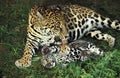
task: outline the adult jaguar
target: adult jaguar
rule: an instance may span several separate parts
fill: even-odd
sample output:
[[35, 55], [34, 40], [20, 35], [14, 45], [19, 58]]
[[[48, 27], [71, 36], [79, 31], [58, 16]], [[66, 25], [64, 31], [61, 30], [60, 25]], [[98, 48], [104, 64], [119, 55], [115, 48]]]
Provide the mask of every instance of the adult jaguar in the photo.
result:
[[63, 44], [68, 42], [68, 43], [72, 41], [77, 40], [84, 36], [89, 34], [92, 37], [94, 37], [99, 40], [103, 40], [108, 42], [110, 46], [114, 46], [115, 40], [115, 38], [108, 34], [105, 34], [101, 32], [98, 28], [106, 28], [104, 27], [112, 28], [118, 30], [120, 30], [120, 22], [115, 20], [113, 21], [110, 20], [110, 18], [105, 18], [107, 17], [102, 16], [94, 11], [88, 8], [80, 6], [81, 5], [52, 5], [54, 6], [40, 7], [36, 7], [32, 8], [29, 14], [29, 24], [27, 30], [28, 34], [27, 35], [27, 39], [23, 57], [15, 62], [15, 65], [18, 67], [28, 67], [31, 65], [32, 57], [35, 53], [35, 48], [39, 49], [39, 46], [48, 46], [52, 43], [53, 44]]

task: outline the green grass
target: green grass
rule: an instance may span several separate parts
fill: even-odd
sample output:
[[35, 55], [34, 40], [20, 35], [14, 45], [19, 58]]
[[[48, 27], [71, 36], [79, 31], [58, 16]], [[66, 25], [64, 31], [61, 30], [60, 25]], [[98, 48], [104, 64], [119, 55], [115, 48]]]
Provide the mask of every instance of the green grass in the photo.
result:
[[[114, 48], [109, 47], [107, 43], [103, 41], [100, 41], [92, 39], [90, 40], [93, 42], [97, 45], [105, 50], [106, 52], [104, 57], [96, 57], [85, 62], [81, 62], [71, 63], [68, 67], [64, 68], [56, 67], [52, 69], [47, 69], [42, 67], [39, 60], [37, 61], [33, 61], [32, 66], [31, 66], [28, 68], [20, 69], [16, 67], [14, 63], [15, 61], [16, 60], [22, 56], [25, 44], [26, 36], [26, 31], [28, 16], [29, 9], [35, 4], [36, 4], [40, 1], [36, 0], [33, 2], [29, 0], [16, 0], [10, 1], [12, 2], [5, 0], [7, 1], [0, 1], [1, 5], [0, 3], [0, 77], [7, 78], [120, 78], [120, 73], [119, 75], [120, 67], [120, 31], [111, 30], [107, 30], [107, 33], [110, 33], [111, 35], [116, 37], [116, 44]], [[116, 14], [119, 19], [120, 17], [120, 11], [119, 13], [118, 10]]]

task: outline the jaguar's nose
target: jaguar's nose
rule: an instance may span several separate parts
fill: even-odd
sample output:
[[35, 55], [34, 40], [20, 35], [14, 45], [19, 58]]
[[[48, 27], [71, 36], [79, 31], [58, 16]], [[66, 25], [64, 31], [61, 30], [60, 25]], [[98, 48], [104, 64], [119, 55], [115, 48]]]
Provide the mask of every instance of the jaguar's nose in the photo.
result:
[[53, 39], [57, 42], [62, 42], [62, 41], [59, 36], [57, 36]]

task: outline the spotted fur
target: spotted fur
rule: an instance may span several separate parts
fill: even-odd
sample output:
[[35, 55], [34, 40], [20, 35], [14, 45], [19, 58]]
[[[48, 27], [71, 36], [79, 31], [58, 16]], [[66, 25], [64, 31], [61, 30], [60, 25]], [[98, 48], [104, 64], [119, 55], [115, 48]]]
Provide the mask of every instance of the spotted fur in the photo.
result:
[[[84, 36], [85, 35], [89, 35], [92, 37], [94, 37], [99, 40], [103, 40], [108, 42], [110, 46], [114, 46], [115, 40], [115, 38], [108, 34], [105, 34], [98, 30], [100, 28], [104, 28], [104, 27], [120, 30], [120, 22], [115, 20], [112, 21], [110, 18], [107, 18], [103, 16], [88, 8], [78, 5], [51, 5], [53, 6], [41, 7], [35, 7], [32, 9], [31, 10], [29, 14], [29, 24], [27, 28], [27, 33], [28, 31], [26, 45], [24, 50], [24, 54], [22, 58], [16, 61], [15, 63], [17, 67], [28, 67], [31, 65], [31, 61], [34, 54], [35, 54], [35, 50], [33, 49], [37, 48], [37, 50], [39, 46], [48, 46], [52, 43], [53, 44], [64, 43], [61, 41], [67, 40], [68, 42], [69, 43], [75, 40], [77, 40]], [[65, 46], [61, 46], [63, 47], [61, 48], [64, 52], [65, 49]]]
[[85, 35], [90, 35], [90, 36], [95, 38], [99, 40], [103, 40], [108, 42], [110, 46], [114, 46], [115, 40], [115, 38], [108, 34], [105, 34], [103, 33], [99, 30], [98, 29], [107, 27], [108, 28], [117, 29], [115, 30], [120, 30], [120, 21], [114, 20], [113, 21], [109, 18], [103, 16], [88, 8], [78, 5], [53, 5], [55, 6], [50, 6], [50, 8], [55, 8], [61, 11], [63, 15], [65, 22], [65, 26], [66, 26], [69, 33], [69, 37], [68, 41], [72, 41], [77, 40], [84, 36]]
[[71, 62], [81, 61], [85, 61], [89, 59], [87, 58], [94, 57], [96, 55], [103, 56], [103, 51], [99, 48], [98, 48], [92, 43], [86, 41], [80, 40], [78, 41], [76, 41], [71, 43], [67, 45], [65, 50], [64, 51], [66, 52], [62, 52], [62, 50], [60, 48], [62, 47], [58, 46], [54, 46], [56, 45], [42, 48], [42, 52], [41, 63], [44, 67], [48, 68], [52, 68], [56, 66], [57, 65], [59, 65], [63, 67], [67, 65]]

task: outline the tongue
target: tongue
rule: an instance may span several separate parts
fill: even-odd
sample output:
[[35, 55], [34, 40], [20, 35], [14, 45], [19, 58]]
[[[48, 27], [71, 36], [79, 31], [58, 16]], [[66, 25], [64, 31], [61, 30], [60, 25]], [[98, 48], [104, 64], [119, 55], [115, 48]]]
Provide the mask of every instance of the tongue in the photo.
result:
[[62, 45], [64, 45], [68, 43], [68, 41], [66, 40], [62, 40]]

